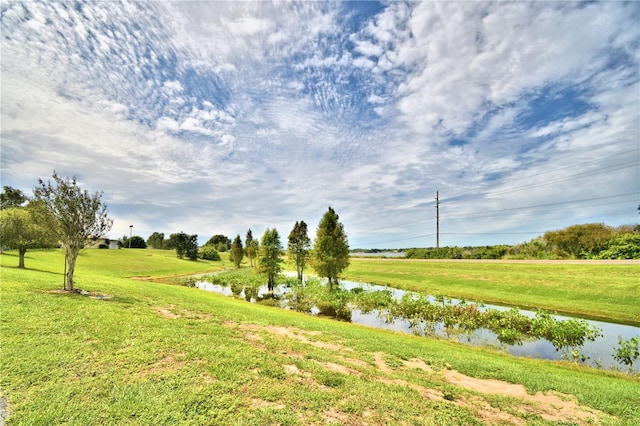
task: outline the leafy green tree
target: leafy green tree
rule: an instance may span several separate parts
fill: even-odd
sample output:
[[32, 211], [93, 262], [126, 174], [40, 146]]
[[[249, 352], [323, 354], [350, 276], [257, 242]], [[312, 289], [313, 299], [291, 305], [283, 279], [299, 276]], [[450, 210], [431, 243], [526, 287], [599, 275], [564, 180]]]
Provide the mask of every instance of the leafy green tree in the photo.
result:
[[156, 249], [163, 249], [164, 247], [164, 240], [165, 238], [164, 233], [153, 232], [149, 237], [146, 242], [146, 245], [151, 248]]
[[17, 207], [21, 207], [29, 199], [21, 190], [13, 188], [9, 186], [3, 186], [3, 191], [0, 195], [0, 210]]
[[327, 212], [323, 216], [317, 228], [313, 256], [313, 261], [312, 265], [314, 269], [319, 275], [328, 279], [328, 288], [330, 292], [333, 288], [333, 282], [337, 283], [339, 275], [349, 264], [349, 247], [346, 233], [345, 233], [343, 224], [339, 221], [339, 217], [336, 213], [333, 208], [329, 207]]
[[301, 284], [303, 280], [303, 273], [309, 257], [311, 245], [311, 241], [308, 235], [308, 229], [307, 224], [303, 221], [295, 223], [293, 228], [288, 237], [288, 251], [289, 257], [295, 262], [298, 280]]
[[189, 240], [185, 254], [186, 254], [186, 256], [189, 260], [196, 261], [198, 257], [198, 238], [197, 234], [194, 234], [189, 236]]
[[130, 238], [128, 238], [124, 239], [123, 243], [123, 247], [128, 248], [140, 248], [144, 249], [148, 246], [147, 245], [144, 239], [140, 236], [135, 235]]
[[245, 253], [249, 260], [251, 266], [255, 266], [255, 259], [258, 253], [259, 247], [259, 241], [253, 238], [251, 229], [249, 229], [246, 234], [245, 247]]
[[198, 250], [198, 257], [202, 259], [216, 261], [220, 261], [221, 259], [219, 254], [215, 248], [216, 247], [205, 245]]
[[596, 258], [600, 259], [640, 259], [640, 234], [634, 233], [625, 233], [617, 236], [611, 240], [607, 249], [599, 252]]
[[74, 291], [74, 275], [77, 258], [87, 240], [93, 237], [103, 237], [111, 228], [113, 220], [108, 217], [107, 206], [102, 200], [102, 191], [91, 194], [86, 190], [81, 189], [77, 183], [75, 176], [70, 179], [61, 177], [54, 171], [52, 176], [53, 184], [49, 179], [46, 183], [39, 178], [39, 185], [34, 190], [35, 199], [40, 205], [42, 209], [41, 217], [43, 222], [60, 243], [65, 253], [65, 263], [66, 269], [64, 289], [68, 291]]
[[18, 250], [19, 259], [18, 268], [25, 269], [25, 255], [28, 249], [53, 246], [56, 242], [51, 233], [38, 221], [32, 204], [25, 207], [14, 207], [0, 210], [0, 245], [6, 247]]
[[224, 252], [230, 249], [232, 241], [225, 235], [218, 234], [211, 237], [204, 245], [209, 245], [213, 246], [220, 252]]
[[244, 255], [244, 249], [239, 235], [237, 235], [234, 240], [231, 246], [230, 253], [230, 260], [235, 264], [236, 268], [240, 268], [240, 265]]
[[601, 223], [592, 223], [588, 224], [583, 224], [573, 225], [561, 230], [549, 231], [544, 234], [544, 239], [552, 245], [557, 254], [562, 257], [579, 258], [590, 258], [606, 248], [609, 242], [613, 237], [615, 233], [614, 229]]
[[171, 246], [175, 247], [176, 253], [178, 258], [182, 259], [186, 257], [190, 260], [197, 260], [198, 255], [197, 234], [189, 235], [183, 232], [171, 234], [169, 238]]
[[258, 261], [258, 268], [259, 272], [267, 275], [268, 283], [268, 290], [273, 292], [275, 285], [275, 278], [281, 271], [282, 258], [280, 257], [283, 250], [279, 235], [275, 227], [273, 230], [267, 229], [263, 235], [260, 246]]

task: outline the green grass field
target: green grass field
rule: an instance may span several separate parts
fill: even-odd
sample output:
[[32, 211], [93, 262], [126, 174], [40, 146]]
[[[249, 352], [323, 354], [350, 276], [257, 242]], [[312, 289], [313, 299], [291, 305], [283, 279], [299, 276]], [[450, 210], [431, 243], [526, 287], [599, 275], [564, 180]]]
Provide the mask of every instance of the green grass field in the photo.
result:
[[149, 250], [86, 250], [78, 261], [76, 285], [95, 297], [59, 292], [62, 285], [62, 255], [57, 251], [28, 252], [25, 271], [16, 269], [17, 257], [12, 254], [1, 255], [0, 320], [0, 393], [9, 406], [6, 424], [118, 424], [201, 424], [364, 425], [397, 424], [453, 425], [506, 424], [551, 425], [585, 424], [632, 425], [640, 416], [640, 377], [596, 370], [569, 363], [516, 358], [494, 350], [373, 329], [249, 303], [195, 289], [126, 277], [156, 277], [218, 270], [229, 263], [176, 260], [173, 253]]
[[559, 312], [579, 314], [597, 319], [611, 320], [640, 326], [640, 264], [600, 264], [585, 262], [574, 264], [558, 262], [546, 263], [505, 263], [481, 261], [471, 262], [445, 262], [399, 259], [361, 259], [354, 258], [344, 275], [346, 279], [383, 285], [435, 295], [442, 295], [492, 303], [512, 305], [522, 308], [542, 309]]

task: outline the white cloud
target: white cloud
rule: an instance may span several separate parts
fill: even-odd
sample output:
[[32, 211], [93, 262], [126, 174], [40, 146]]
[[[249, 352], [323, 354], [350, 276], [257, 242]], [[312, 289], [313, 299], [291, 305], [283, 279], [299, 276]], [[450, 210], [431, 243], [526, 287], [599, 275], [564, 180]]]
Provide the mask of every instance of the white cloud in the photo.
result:
[[[614, 170], [639, 141], [638, 63], [640, 34], [635, 21], [640, 12], [636, 4], [602, 3], [493, 3], [389, 2], [377, 16], [353, 18], [360, 3], [276, 3], [246, 2], [96, 3], [84, 4], [81, 14], [70, 3], [9, 3], [3, 11], [2, 68], [2, 181], [26, 189], [55, 168], [63, 174], [79, 174], [88, 187], [104, 190], [118, 223], [115, 236], [133, 223], [137, 233], [189, 231], [206, 239], [212, 233], [242, 234], [251, 226], [257, 236], [267, 227], [277, 226], [284, 236], [296, 220], [305, 220], [313, 228], [328, 205], [334, 206], [356, 238], [352, 245], [366, 245], [387, 238], [401, 246], [430, 244], [430, 237], [413, 238], [430, 232], [435, 191], [443, 196], [443, 228], [463, 232], [555, 226], [587, 217], [602, 221], [601, 207], [580, 211], [580, 204], [558, 205], [566, 211], [516, 208], [638, 191], [639, 171], [631, 167]], [[545, 98], [548, 87], [578, 91], [583, 107], [554, 117], [539, 109], [533, 100]], [[594, 172], [593, 176], [575, 177], [581, 171]], [[526, 122], [533, 112], [541, 119]]]

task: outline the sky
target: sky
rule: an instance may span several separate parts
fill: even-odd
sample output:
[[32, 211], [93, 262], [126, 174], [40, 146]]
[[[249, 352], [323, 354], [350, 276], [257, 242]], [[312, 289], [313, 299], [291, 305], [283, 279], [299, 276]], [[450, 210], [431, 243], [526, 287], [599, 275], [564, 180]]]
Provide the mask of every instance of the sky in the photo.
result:
[[132, 232], [146, 239], [152, 232], [198, 234], [201, 245], [215, 234], [244, 237], [249, 228], [257, 238], [268, 228], [277, 228], [284, 243], [296, 220], [308, 223], [311, 238], [329, 205], [339, 214], [352, 248], [435, 247], [439, 212], [440, 247], [519, 243], [573, 224], [600, 222], [613, 226], [640, 222], [640, 2], [434, 2], [224, 1], [126, 2], [14, 2], [0, 1], [1, 36], [0, 57], [0, 154], [2, 183], [31, 194], [39, 178], [50, 178], [54, 170], [64, 177], [76, 176], [82, 188], [102, 192], [114, 224], [108, 236], [116, 239]]

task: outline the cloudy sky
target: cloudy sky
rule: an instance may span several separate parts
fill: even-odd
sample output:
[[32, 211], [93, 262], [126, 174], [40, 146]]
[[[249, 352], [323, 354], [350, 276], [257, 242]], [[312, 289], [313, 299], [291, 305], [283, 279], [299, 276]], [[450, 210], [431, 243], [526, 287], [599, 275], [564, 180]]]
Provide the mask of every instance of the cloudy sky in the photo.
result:
[[312, 236], [323, 213], [332, 205], [344, 223], [351, 248], [436, 246], [436, 191], [440, 198], [440, 245], [474, 245], [528, 241], [546, 231], [578, 223], [601, 222], [614, 225], [639, 222], [640, 184], [640, 3], [636, 2], [281, 2], [178, 1], [174, 2], [1, 2], [1, 183], [30, 193], [39, 178], [50, 177], [54, 169], [63, 176], [75, 176], [87, 190], [102, 190], [115, 224], [109, 236], [119, 237], [130, 232], [147, 238], [153, 231], [198, 233], [202, 244], [213, 234], [244, 235], [250, 227], [255, 237], [276, 226], [284, 240], [297, 220], [308, 222]]

